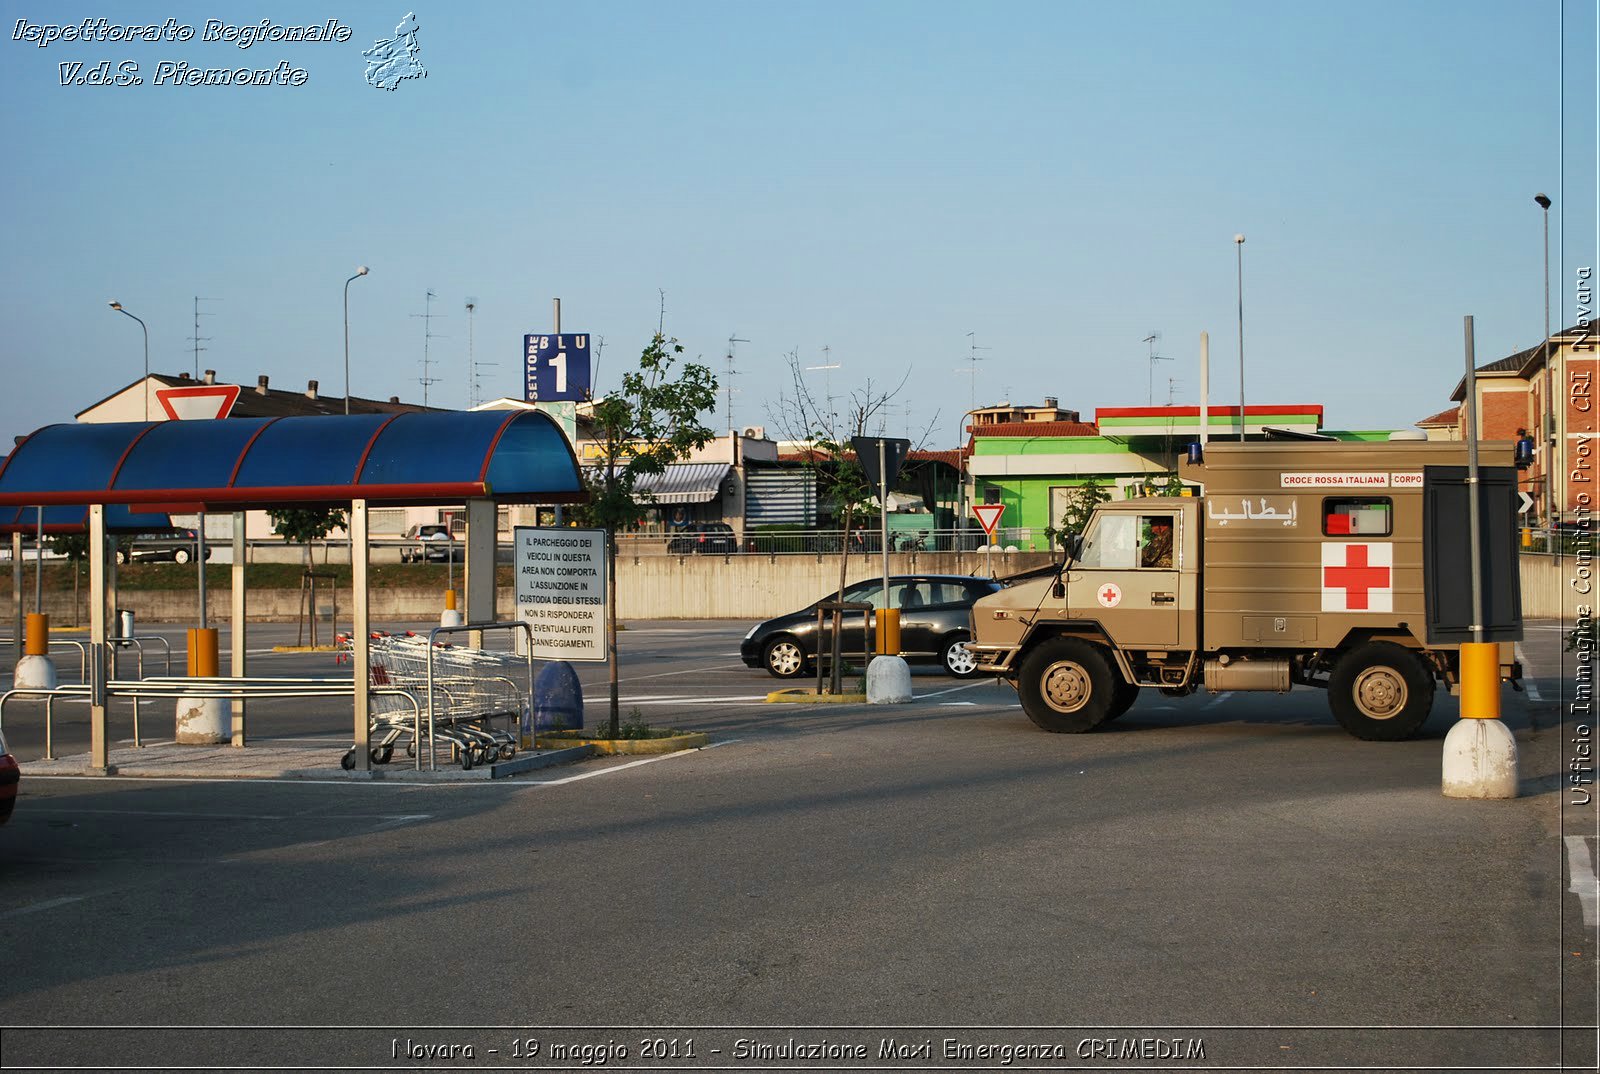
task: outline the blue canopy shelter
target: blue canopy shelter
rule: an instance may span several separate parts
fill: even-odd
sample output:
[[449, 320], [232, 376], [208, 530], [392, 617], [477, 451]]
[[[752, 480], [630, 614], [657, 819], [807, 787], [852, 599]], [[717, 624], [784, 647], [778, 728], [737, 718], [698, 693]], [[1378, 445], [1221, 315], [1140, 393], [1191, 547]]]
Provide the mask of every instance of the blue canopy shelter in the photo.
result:
[[[368, 510], [371, 506], [467, 504], [466, 615], [471, 622], [494, 619], [495, 510], [500, 504], [571, 503], [585, 498], [578, 463], [561, 428], [544, 413], [520, 410], [319, 416], [46, 426], [24, 439], [0, 465], [0, 528], [29, 528], [44, 507], [49, 530], [77, 529], [86, 516], [90, 547], [92, 681], [105, 683], [107, 624], [113, 612], [108, 603], [108, 532], [160, 527], [152, 514], [349, 505], [356, 668], [368, 667]], [[243, 523], [235, 525], [232, 675], [244, 675]], [[108, 771], [104, 695], [96, 693], [91, 722], [91, 768]], [[360, 766], [368, 766], [366, 675], [356, 675], [355, 738]], [[235, 717], [234, 744], [243, 745], [243, 719]]]

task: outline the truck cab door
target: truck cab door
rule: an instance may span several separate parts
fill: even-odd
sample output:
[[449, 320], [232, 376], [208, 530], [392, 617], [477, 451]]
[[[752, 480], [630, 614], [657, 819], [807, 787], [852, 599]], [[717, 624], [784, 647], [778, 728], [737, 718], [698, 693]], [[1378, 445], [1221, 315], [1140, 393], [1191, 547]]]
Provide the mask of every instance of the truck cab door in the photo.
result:
[[1172, 510], [1098, 510], [1084, 536], [1080, 555], [1064, 571], [1067, 607], [1072, 618], [1098, 620], [1119, 647], [1139, 649], [1176, 648], [1180, 643], [1180, 593], [1178, 564], [1183, 513], [1176, 507]]

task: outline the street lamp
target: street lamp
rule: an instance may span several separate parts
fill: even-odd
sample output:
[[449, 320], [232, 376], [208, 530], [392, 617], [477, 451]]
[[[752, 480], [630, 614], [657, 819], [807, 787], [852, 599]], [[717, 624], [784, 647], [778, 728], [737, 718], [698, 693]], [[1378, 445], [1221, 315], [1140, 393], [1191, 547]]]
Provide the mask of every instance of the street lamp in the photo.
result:
[[1244, 372], [1243, 316], [1242, 293], [1242, 249], [1246, 237], [1241, 233], [1234, 237], [1237, 255], [1238, 330], [1239, 362], [1240, 375], [1239, 438], [1242, 443], [1245, 439], [1245, 405]]
[[1549, 267], [1548, 214], [1552, 203], [1550, 198], [1540, 192], [1534, 199], [1542, 211], [1544, 246], [1544, 328], [1543, 332], [1545, 383], [1544, 401], [1545, 405], [1543, 438], [1545, 445], [1545, 456], [1542, 467], [1545, 487], [1545, 524], [1552, 532], [1556, 523], [1554, 492], [1556, 425], [1553, 389], [1553, 371], [1551, 367], [1549, 349], [1550, 329]]
[[149, 422], [149, 412], [148, 408], [149, 390], [148, 384], [149, 372], [148, 341], [148, 330], [145, 322], [125, 309], [118, 300], [109, 301], [110, 308], [131, 318], [139, 323], [144, 333], [144, 377], [141, 383], [141, 388], [144, 399], [144, 421]]
[[344, 290], [344, 363], [345, 369], [344, 412], [347, 416], [350, 412], [349, 342], [349, 330], [348, 297], [350, 283], [359, 278], [368, 275], [369, 271], [368, 266], [359, 266], [357, 272], [345, 281]]

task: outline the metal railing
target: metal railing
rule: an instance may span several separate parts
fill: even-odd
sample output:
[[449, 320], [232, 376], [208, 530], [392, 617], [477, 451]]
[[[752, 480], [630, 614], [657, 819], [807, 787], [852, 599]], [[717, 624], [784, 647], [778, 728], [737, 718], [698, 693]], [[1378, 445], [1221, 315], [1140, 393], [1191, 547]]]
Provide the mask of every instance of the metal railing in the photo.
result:
[[[843, 550], [870, 557], [882, 553], [881, 532], [875, 527], [849, 530], [814, 530], [775, 532], [750, 529], [740, 536], [690, 532], [680, 535], [670, 531], [619, 534], [616, 541], [619, 557], [756, 554], [765, 555], [837, 555]], [[965, 529], [890, 530], [888, 552], [906, 554], [981, 550], [990, 543], [977, 523]], [[1002, 549], [1014, 547], [1019, 551], [1049, 551], [1049, 544], [1043, 532], [1029, 527], [1002, 527], [996, 534], [994, 543]]]

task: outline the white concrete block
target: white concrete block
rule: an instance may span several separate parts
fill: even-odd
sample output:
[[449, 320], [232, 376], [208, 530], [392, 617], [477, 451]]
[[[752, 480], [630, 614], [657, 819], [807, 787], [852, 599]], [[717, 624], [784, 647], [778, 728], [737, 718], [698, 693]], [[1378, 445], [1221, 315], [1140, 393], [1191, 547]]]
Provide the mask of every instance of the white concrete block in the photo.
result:
[[216, 744], [231, 740], [231, 706], [227, 700], [219, 698], [181, 697], [177, 701], [175, 732], [175, 741], [180, 744]]
[[1474, 719], [1459, 719], [1448, 733], [1444, 742], [1442, 788], [1443, 796], [1457, 798], [1502, 799], [1517, 798], [1519, 788], [1518, 750], [1513, 734], [1500, 719]]
[[867, 699], [869, 704], [893, 704], [906, 703], [912, 700], [911, 675], [906, 661], [901, 656], [875, 656], [868, 665], [866, 678], [867, 686]]
[[38, 655], [28, 655], [21, 658], [15, 666], [14, 679], [14, 689], [26, 689], [53, 690], [58, 686], [57, 671], [50, 657]]
[[457, 627], [463, 625], [464, 621], [462, 614], [458, 609], [446, 609], [441, 613], [440, 622], [440, 626], [445, 627]]

